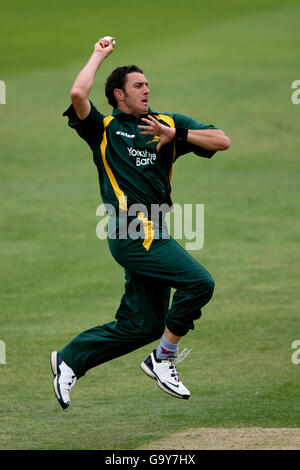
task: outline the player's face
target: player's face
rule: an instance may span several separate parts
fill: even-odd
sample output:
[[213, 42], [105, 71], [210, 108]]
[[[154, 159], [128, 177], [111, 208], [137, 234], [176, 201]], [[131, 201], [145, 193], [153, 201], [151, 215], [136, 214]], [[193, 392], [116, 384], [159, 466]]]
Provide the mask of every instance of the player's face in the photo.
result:
[[133, 72], [127, 75], [127, 79], [125, 83], [123, 95], [123, 103], [126, 109], [126, 112], [133, 114], [137, 116], [148, 113], [149, 99], [150, 89], [149, 91], [148, 82], [146, 78], [143, 74], [137, 72]]

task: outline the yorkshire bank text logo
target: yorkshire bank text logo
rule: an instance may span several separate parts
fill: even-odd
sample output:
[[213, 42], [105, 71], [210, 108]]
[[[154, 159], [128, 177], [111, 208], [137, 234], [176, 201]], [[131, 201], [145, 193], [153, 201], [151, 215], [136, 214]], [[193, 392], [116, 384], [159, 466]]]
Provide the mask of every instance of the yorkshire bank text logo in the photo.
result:
[[139, 150], [135, 149], [132, 147], [127, 147], [128, 152], [130, 157], [135, 157], [136, 159], [136, 166], [146, 165], [153, 164], [157, 157], [155, 153], [152, 153], [147, 150]]

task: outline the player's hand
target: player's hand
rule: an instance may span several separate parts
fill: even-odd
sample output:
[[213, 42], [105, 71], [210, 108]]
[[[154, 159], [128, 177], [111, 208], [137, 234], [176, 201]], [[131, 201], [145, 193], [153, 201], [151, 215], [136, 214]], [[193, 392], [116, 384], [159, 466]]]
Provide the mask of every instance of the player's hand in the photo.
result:
[[100, 52], [105, 55], [104, 56], [105, 58], [113, 52], [114, 48], [112, 44], [113, 40], [115, 40], [115, 37], [113, 37], [109, 40], [102, 38], [100, 38], [98, 42], [95, 44], [94, 49], [95, 52]]
[[171, 128], [167, 126], [162, 124], [156, 119], [150, 115], [147, 116], [149, 117], [141, 119], [148, 125], [143, 126], [141, 125], [137, 126], [142, 130], [141, 134], [148, 135], [154, 135], [159, 136], [160, 140], [156, 147], [156, 151], [159, 152], [162, 146], [170, 142], [175, 138], [176, 128]]

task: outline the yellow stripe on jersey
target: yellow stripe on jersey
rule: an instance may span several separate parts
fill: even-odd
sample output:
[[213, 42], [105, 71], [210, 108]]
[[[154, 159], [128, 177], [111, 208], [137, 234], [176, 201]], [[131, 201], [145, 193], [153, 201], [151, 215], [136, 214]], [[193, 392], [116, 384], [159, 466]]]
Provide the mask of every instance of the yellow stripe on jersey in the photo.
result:
[[[167, 123], [171, 128], [175, 128], [175, 123], [173, 118], [167, 115], [161, 114], [155, 115], [155, 117], [159, 120], [161, 120]], [[174, 141], [173, 157], [172, 164], [169, 171], [169, 180], [171, 188], [170, 192], [170, 196], [172, 193], [172, 186], [171, 182], [172, 178], [173, 166], [176, 154], [175, 142]]]
[[175, 143], [174, 141], [173, 157], [172, 163], [171, 167], [169, 171], [169, 180], [171, 188], [170, 193], [171, 196], [172, 194], [172, 186], [171, 182], [172, 178], [173, 166], [175, 160], [176, 152]]
[[110, 167], [107, 162], [106, 157], [107, 138], [106, 133], [106, 129], [109, 124], [114, 118], [113, 116], [106, 116], [103, 120], [104, 127], [104, 131], [102, 140], [100, 148], [103, 162], [110, 181], [116, 196], [119, 202], [119, 206], [120, 210], [127, 211], [127, 204], [126, 197], [124, 193], [120, 188], [114, 176]]

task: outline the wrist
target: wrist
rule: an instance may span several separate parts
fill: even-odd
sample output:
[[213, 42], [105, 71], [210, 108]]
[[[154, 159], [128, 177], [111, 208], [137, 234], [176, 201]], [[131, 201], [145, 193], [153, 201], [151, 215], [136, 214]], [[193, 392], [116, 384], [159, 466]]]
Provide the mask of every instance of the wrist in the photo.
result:
[[174, 137], [175, 142], [179, 143], [183, 143], [187, 141], [188, 133], [188, 129], [182, 128], [176, 128], [175, 139]]
[[174, 140], [176, 136], [176, 129], [174, 128], [169, 128], [169, 138], [172, 140]]
[[106, 58], [107, 55], [103, 50], [99, 49], [95, 49], [92, 54], [92, 58], [93, 57], [97, 60], [101, 62], [102, 61]]

